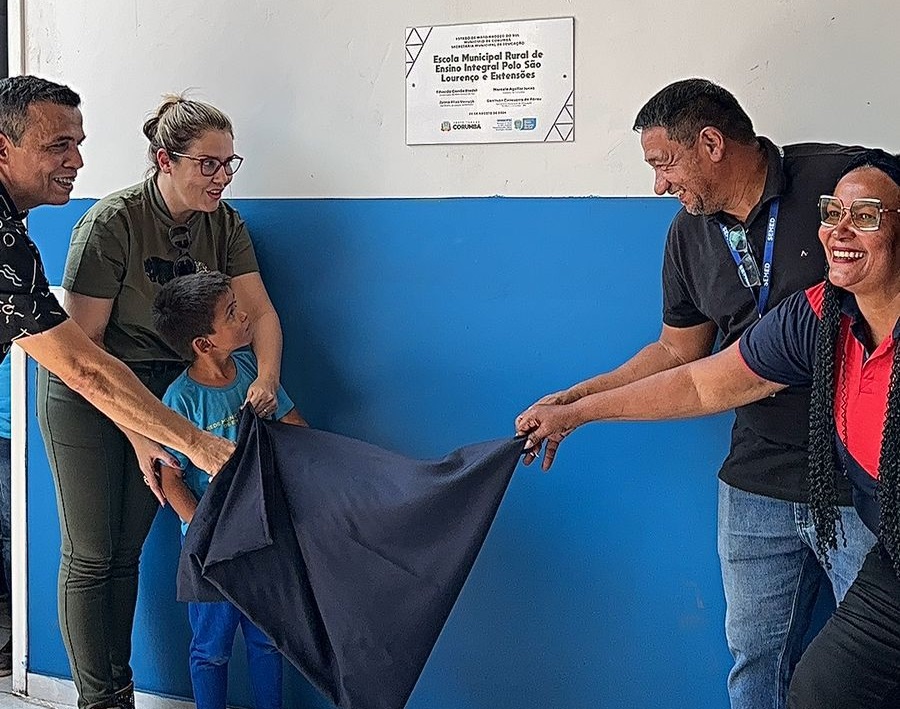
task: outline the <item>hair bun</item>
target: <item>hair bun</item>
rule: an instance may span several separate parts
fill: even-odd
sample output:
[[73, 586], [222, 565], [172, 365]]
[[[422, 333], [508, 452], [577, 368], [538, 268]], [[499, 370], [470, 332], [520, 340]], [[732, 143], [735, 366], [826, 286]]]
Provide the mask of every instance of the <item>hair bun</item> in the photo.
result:
[[173, 160], [178, 161], [171, 155], [181, 152], [189, 152], [190, 143], [207, 131], [227, 131], [233, 138], [233, 129], [227, 116], [214, 106], [187, 98], [185, 93], [170, 93], [163, 96], [162, 101], [153, 114], [143, 124], [143, 133], [149, 142], [148, 151], [152, 174], [159, 173], [158, 157], [159, 150], [165, 150]]

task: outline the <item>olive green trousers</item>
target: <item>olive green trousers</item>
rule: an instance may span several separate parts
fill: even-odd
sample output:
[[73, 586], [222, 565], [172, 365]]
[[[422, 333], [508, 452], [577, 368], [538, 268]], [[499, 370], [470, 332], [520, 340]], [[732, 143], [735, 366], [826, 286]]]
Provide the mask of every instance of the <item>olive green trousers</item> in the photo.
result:
[[[37, 413], [55, 485], [61, 535], [61, 560], [58, 584], [59, 623], [81, 709], [115, 706], [115, 695], [131, 685], [131, 639], [138, 587], [138, 571], [141, 549], [160, 505], [143, 480], [133, 449], [124, 434], [105, 416], [46, 370], [38, 368]], [[169, 364], [134, 365], [136, 376], [159, 398], [183, 368]]]

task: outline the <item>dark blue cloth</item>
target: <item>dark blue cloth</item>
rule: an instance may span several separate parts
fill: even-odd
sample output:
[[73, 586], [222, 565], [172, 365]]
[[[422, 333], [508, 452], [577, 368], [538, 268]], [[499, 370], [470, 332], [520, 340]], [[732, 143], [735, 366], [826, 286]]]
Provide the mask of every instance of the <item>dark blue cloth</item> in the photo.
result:
[[241, 420], [237, 451], [225, 468], [214, 478], [197, 509], [185, 539], [178, 574], [178, 596], [181, 601], [212, 601], [227, 598], [276, 643], [285, 656], [332, 702], [345, 709], [399, 709], [405, 705], [485, 539], [524, 446], [523, 440], [511, 439], [471, 445], [436, 461], [413, 460], [359, 441], [334, 434], [261, 420], [247, 410]]

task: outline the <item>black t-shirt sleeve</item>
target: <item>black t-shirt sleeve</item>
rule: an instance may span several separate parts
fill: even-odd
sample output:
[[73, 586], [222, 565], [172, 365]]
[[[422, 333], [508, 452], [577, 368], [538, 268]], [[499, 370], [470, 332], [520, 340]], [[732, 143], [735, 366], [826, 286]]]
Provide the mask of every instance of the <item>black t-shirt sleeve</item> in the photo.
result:
[[696, 326], [709, 321], [709, 317], [699, 310], [696, 299], [690, 286], [693, 281], [693, 276], [689, 271], [689, 265], [680, 255], [679, 233], [676, 218], [670, 227], [665, 246], [662, 275], [663, 305], [663, 321], [666, 325], [679, 328]]
[[819, 324], [819, 320], [810, 303], [806, 293], [802, 291], [791, 295], [748, 329], [742, 336], [739, 342], [740, 352], [747, 366], [759, 376], [770, 381], [792, 386], [809, 386], [812, 382], [815, 354], [815, 345]]
[[23, 229], [14, 224], [0, 230], [0, 342], [4, 350], [16, 339], [38, 334], [59, 325], [67, 319], [67, 315], [50, 290], [37, 249]]

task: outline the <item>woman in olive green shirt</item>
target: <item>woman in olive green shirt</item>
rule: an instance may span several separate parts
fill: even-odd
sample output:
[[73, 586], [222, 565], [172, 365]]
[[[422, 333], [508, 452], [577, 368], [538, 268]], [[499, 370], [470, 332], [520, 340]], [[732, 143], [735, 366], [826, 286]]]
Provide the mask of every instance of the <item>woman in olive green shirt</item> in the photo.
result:
[[[127, 364], [150, 390], [160, 397], [186, 364], [166, 345], [153, 328], [150, 306], [162, 285], [174, 277], [204, 270], [218, 270], [232, 277], [233, 291], [255, 325], [252, 346], [259, 362], [259, 376], [250, 389], [246, 400], [262, 416], [273, 413], [280, 376], [282, 336], [279, 320], [264, 287], [247, 228], [237, 212], [221, 199], [243, 159], [234, 153], [232, 124], [222, 112], [207, 104], [176, 96], [168, 97], [143, 127], [150, 144], [151, 174], [144, 182], [107, 196], [92, 207], [74, 228], [63, 279], [66, 311], [96, 343]], [[137, 592], [140, 551], [158, 507], [164, 500], [155, 472], [156, 461], [178, 465], [162, 447], [133, 432], [120, 429], [51, 374], [39, 372], [39, 420], [55, 479], [63, 548], [59, 580], [59, 621], [82, 708], [133, 707], [131, 636]]]

